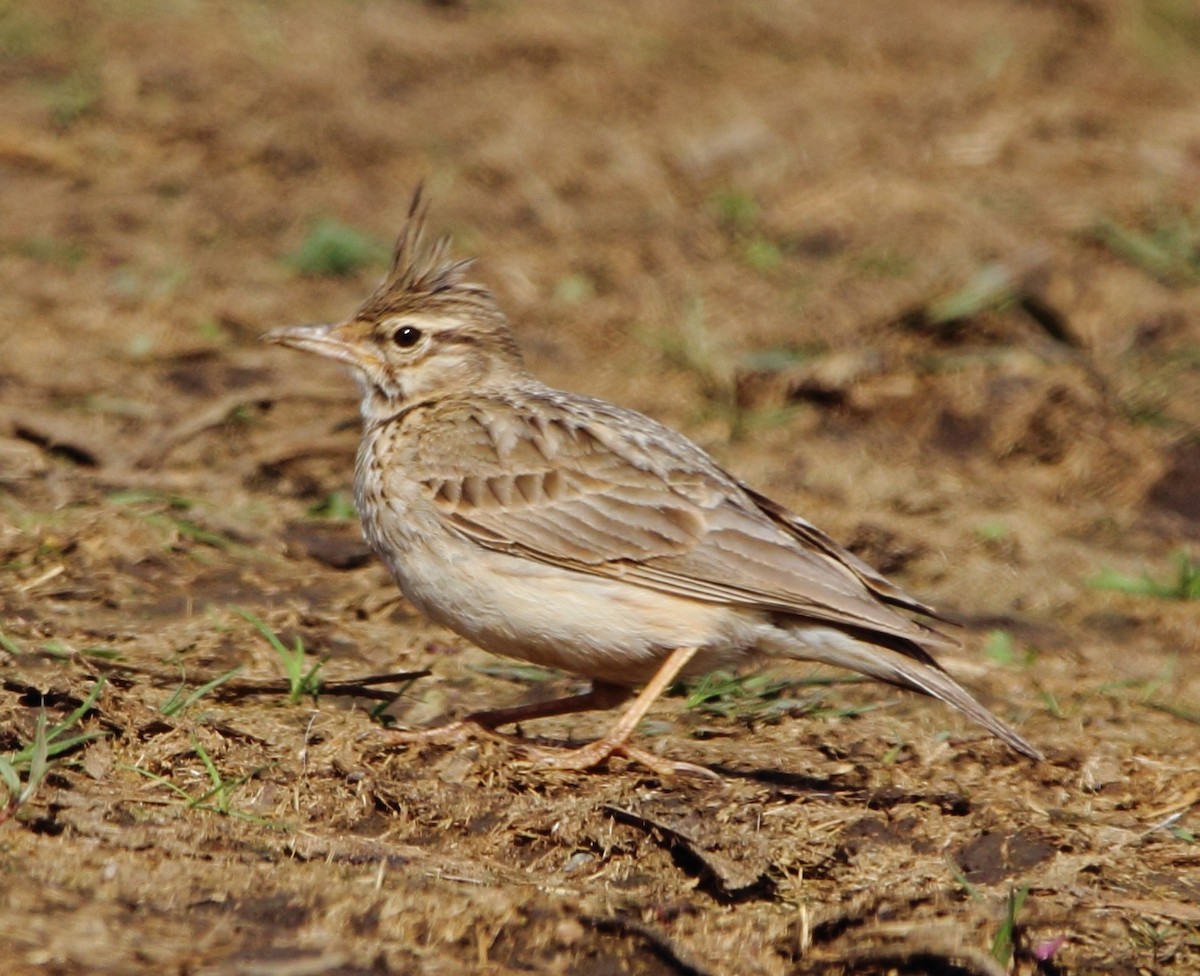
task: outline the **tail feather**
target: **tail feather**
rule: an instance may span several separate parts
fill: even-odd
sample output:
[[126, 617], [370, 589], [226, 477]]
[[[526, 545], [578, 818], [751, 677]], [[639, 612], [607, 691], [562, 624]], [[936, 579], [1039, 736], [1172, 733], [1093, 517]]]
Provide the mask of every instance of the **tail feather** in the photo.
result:
[[1033, 759], [1042, 760], [1045, 755], [976, 700], [969, 692], [943, 671], [932, 669], [924, 665], [902, 661], [891, 677], [884, 679], [941, 700], [955, 708], [1005, 742], [1018, 752]]
[[1023, 755], [1040, 761], [1045, 756], [1034, 746], [983, 706], [963, 687], [943, 670], [887, 647], [879, 646], [829, 628], [790, 629], [789, 638], [781, 649], [782, 656], [815, 661], [853, 670], [879, 680], [936, 698], [955, 708]]

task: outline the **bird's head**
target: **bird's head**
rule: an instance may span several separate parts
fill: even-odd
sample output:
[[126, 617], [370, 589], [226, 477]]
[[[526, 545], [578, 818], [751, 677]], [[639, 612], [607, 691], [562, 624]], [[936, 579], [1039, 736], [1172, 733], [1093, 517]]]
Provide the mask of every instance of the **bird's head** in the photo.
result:
[[268, 332], [263, 339], [335, 359], [350, 367], [362, 391], [362, 410], [365, 423], [391, 416], [411, 402], [480, 389], [489, 384], [527, 376], [522, 358], [505, 318], [487, 288], [462, 280], [470, 260], [451, 260], [446, 238], [427, 248], [424, 242], [425, 207], [418, 187], [386, 278], [354, 315], [341, 323], [285, 327]]

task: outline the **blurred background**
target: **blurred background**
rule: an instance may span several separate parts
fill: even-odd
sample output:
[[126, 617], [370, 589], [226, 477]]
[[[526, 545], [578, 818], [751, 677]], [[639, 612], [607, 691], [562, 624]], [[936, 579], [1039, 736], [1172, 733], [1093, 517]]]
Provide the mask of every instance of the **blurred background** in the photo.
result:
[[[748, 479], [818, 520], [891, 572], [908, 566], [926, 588], [959, 613], [1001, 615], [1019, 607], [1058, 619], [1091, 574], [1149, 568], [1169, 573], [1200, 521], [1200, 13], [1187, 2], [820, 4], [392, 3], [39, 3], [0, 7], [3, 244], [0, 361], [4, 479], [15, 505], [61, 505], [96, 478], [223, 500], [318, 503], [349, 484], [354, 391], [334, 365], [303, 361], [257, 342], [267, 327], [348, 316], [382, 273], [415, 184], [426, 181], [435, 225], [497, 293], [535, 370], [549, 382], [620, 401], [680, 427]], [[1195, 651], [1192, 627], [1171, 640]]]
[[[750, 483], [781, 500], [963, 624], [966, 649], [948, 665], [1051, 753], [1059, 748], [1090, 781], [1169, 810], [1158, 789], [1194, 790], [1200, 690], [1200, 8], [1188, 0], [1014, 0], [530, 2], [0, 0], [0, 629], [32, 688], [87, 680], [73, 654], [97, 646], [134, 665], [169, 661], [206, 676], [243, 664], [272, 673], [271, 650], [232, 607], [249, 608], [340, 676], [429, 664], [453, 678], [415, 703], [405, 721], [511, 696], [514, 673], [487, 677], [456, 664], [487, 662], [413, 616], [359, 542], [349, 490], [358, 435], [355, 387], [338, 369], [258, 342], [269, 327], [347, 317], [381, 277], [415, 185], [425, 181], [434, 232], [446, 233], [508, 313], [532, 370], [548, 382], [636, 407], [685, 432]], [[33, 728], [30, 708], [8, 703], [13, 722]], [[924, 722], [953, 721], [925, 707]]]

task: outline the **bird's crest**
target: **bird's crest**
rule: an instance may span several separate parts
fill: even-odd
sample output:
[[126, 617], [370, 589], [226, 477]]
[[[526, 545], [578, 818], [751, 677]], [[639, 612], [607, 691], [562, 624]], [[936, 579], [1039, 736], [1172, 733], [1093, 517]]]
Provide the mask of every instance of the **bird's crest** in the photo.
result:
[[450, 254], [450, 239], [444, 236], [431, 244], [427, 242], [425, 232], [427, 207], [422, 184], [418, 184], [412, 198], [405, 225], [397, 239], [391, 265], [385, 278], [359, 310], [358, 317], [362, 319], [377, 319], [389, 314], [423, 307], [433, 302], [458, 300], [476, 304], [494, 304], [490, 292], [482, 286], [463, 281], [463, 272], [473, 263], [471, 259], [451, 259]]

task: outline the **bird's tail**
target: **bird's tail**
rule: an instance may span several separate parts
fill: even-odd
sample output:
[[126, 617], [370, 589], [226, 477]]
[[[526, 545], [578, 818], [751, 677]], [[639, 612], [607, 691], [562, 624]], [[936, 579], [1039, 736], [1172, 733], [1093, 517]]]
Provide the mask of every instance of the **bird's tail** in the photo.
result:
[[815, 661], [849, 669], [890, 684], [909, 689], [938, 699], [952, 706], [1002, 740], [1018, 752], [1033, 759], [1042, 760], [1045, 755], [981, 704], [945, 671], [889, 647], [877, 645], [830, 628], [789, 628], [788, 638], [776, 649], [782, 656]]

